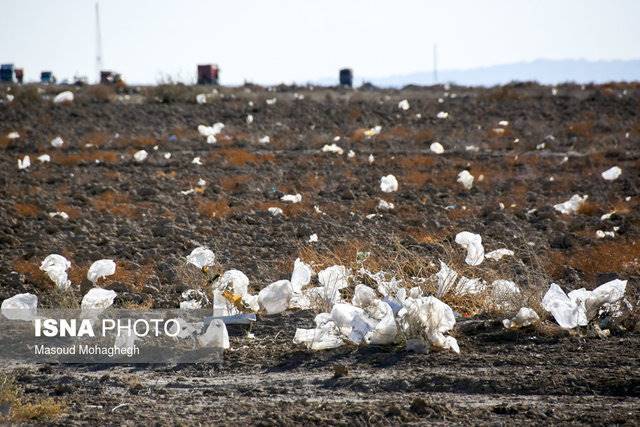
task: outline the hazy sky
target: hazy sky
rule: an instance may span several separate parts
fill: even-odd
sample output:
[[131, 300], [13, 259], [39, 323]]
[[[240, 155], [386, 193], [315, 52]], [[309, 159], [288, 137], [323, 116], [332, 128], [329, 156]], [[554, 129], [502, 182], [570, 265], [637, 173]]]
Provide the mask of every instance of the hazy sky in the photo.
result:
[[[487, 0], [427, 1], [409, 0], [100, 0], [104, 66], [122, 73], [127, 81], [134, 83], [155, 83], [163, 74], [185, 82], [195, 80], [195, 64], [212, 62], [220, 64], [222, 82], [230, 84], [247, 80], [260, 83], [299, 82], [337, 75], [339, 67], [350, 66], [358, 76], [378, 77], [432, 70], [432, 45], [438, 43], [439, 69], [461, 69], [545, 58], [552, 59], [581, 58], [595, 60], [640, 58], [640, 0]], [[51, 69], [60, 78], [70, 77], [77, 73], [95, 78], [95, 29], [94, 0], [2, 0], [0, 11], [0, 63], [12, 62], [25, 68], [27, 80], [37, 79], [41, 69]]]

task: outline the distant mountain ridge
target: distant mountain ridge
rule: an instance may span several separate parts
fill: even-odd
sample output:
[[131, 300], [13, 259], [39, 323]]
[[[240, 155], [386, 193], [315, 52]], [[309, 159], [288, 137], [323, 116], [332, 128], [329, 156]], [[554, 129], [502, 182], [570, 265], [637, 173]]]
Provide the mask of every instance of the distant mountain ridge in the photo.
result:
[[[512, 81], [536, 81], [542, 84], [557, 84], [566, 82], [585, 83], [602, 83], [614, 81], [640, 81], [640, 59], [634, 60], [593, 61], [583, 60], [552, 60], [541, 59], [530, 62], [523, 62], [463, 70], [438, 70], [438, 81], [434, 82], [433, 71], [429, 71], [384, 77], [360, 78], [354, 69], [355, 83], [368, 82], [381, 87], [400, 87], [411, 84], [422, 85], [428, 85], [447, 82], [470, 86], [490, 86], [508, 83]], [[324, 78], [316, 83], [336, 85], [337, 75], [335, 79]]]

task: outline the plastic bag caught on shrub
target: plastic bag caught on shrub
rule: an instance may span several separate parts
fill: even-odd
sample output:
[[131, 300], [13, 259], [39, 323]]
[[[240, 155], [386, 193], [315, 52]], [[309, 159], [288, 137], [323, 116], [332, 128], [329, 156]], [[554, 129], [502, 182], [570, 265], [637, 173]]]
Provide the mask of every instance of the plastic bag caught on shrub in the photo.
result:
[[68, 289], [71, 284], [70, 280], [68, 278], [66, 270], [70, 268], [71, 264], [65, 257], [57, 254], [51, 254], [44, 259], [40, 267], [40, 270], [44, 271], [48, 276], [56, 285], [60, 289], [64, 290]]
[[3, 301], [0, 307], [0, 311], [3, 316], [10, 320], [18, 320], [29, 321], [34, 319], [37, 314], [37, 309], [38, 299], [36, 295], [28, 293], [21, 293], [23, 294], [18, 294]]
[[84, 295], [81, 304], [81, 309], [83, 313], [89, 312], [96, 315], [103, 311], [112, 305], [114, 300], [117, 295], [115, 291], [101, 288], [93, 288]]
[[288, 280], [279, 280], [269, 285], [261, 290], [258, 295], [258, 303], [261, 309], [265, 311], [268, 314], [275, 314], [283, 312], [289, 307], [289, 303], [292, 295], [291, 284]]
[[209, 248], [205, 247], [198, 247], [193, 249], [191, 253], [186, 258], [187, 262], [201, 269], [204, 269], [213, 265], [215, 261], [215, 254]]
[[115, 274], [116, 266], [115, 261], [108, 259], [100, 259], [102, 260], [95, 261], [90, 267], [87, 273], [87, 279], [94, 284], [101, 278]]
[[423, 336], [434, 346], [446, 349], [450, 349], [456, 353], [460, 352], [456, 339], [445, 334], [454, 328], [455, 324], [455, 319], [453, 311], [449, 306], [435, 297], [429, 296], [416, 299], [410, 298], [406, 298], [404, 308], [397, 314], [401, 325], [405, 331], [410, 336]]
[[484, 248], [482, 244], [482, 239], [480, 235], [465, 231], [464, 231], [457, 234], [455, 239], [456, 243], [460, 245], [467, 250], [467, 253], [465, 261], [468, 265], [476, 266], [482, 263], [485, 257]]
[[514, 318], [510, 319], [503, 319], [503, 326], [508, 329], [515, 329], [528, 326], [534, 323], [539, 321], [539, 317], [536, 312], [532, 309], [527, 307], [522, 307], [518, 312]]

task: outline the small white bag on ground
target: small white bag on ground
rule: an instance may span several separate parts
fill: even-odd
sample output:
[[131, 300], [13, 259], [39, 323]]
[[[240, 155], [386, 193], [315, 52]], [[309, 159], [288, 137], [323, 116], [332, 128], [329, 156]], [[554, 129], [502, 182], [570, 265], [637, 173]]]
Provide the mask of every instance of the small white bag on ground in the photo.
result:
[[581, 206], [585, 203], [588, 198], [588, 195], [580, 196], [575, 194], [567, 201], [559, 204], [553, 205], [554, 209], [566, 215], [572, 214], [578, 211]]
[[394, 192], [398, 190], [398, 182], [395, 176], [391, 174], [390, 175], [384, 176], [380, 179], [380, 190], [386, 193]]
[[34, 319], [37, 314], [37, 309], [38, 299], [36, 295], [28, 293], [21, 293], [23, 294], [18, 294], [3, 301], [0, 307], [0, 311], [3, 316], [10, 320], [18, 320], [29, 321]]
[[115, 261], [108, 259], [100, 259], [102, 260], [95, 261], [90, 267], [87, 273], [87, 279], [95, 284], [99, 279], [108, 276], [115, 274], [116, 266]]
[[315, 317], [316, 328], [312, 329], [297, 329], [293, 341], [296, 344], [305, 344], [307, 348], [315, 351], [336, 348], [341, 346], [344, 344], [344, 340], [340, 337], [338, 329], [334, 322], [332, 321], [329, 313], [320, 313]]
[[432, 296], [415, 299], [409, 297], [405, 302], [405, 306], [398, 314], [403, 329], [410, 335], [416, 334], [425, 336], [433, 346], [446, 349], [450, 349], [458, 354], [460, 351], [456, 338], [444, 335], [455, 327], [455, 319], [453, 311], [447, 304]]
[[53, 100], [53, 103], [58, 104], [60, 103], [71, 102], [74, 100], [74, 96], [73, 92], [69, 91], [63, 91], [55, 96]]
[[508, 329], [515, 329], [528, 326], [534, 323], [539, 321], [539, 317], [536, 312], [532, 309], [527, 307], [522, 307], [515, 316], [511, 320], [507, 319], [503, 319], [503, 326]]
[[101, 288], [91, 288], [84, 296], [81, 303], [81, 308], [82, 312], [89, 312], [100, 313], [112, 305], [114, 300], [117, 295], [115, 291]]
[[269, 285], [261, 290], [258, 295], [258, 303], [261, 309], [262, 309], [268, 314], [275, 314], [283, 312], [289, 307], [289, 303], [292, 295], [291, 284], [288, 280], [279, 280]]
[[207, 328], [206, 332], [198, 337], [198, 342], [201, 347], [206, 347], [226, 349], [230, 347], [228, 332], [225, 323], [220, 319], [213, 319]]
[[485, 257], [484, 248], [482, 244], [482, 239], [480, 235], [465, 231], [464, 231], [457, 234], [455, 238], [455, 242], [467, 250], [467, 253], [465, 261], [468, 265], [476, 266], [482, 263]]
[[44, 271], [48, 276], [56, 285], [59, 289], [64, 290], [68, 289], [72, 283], [68, 279], [66, 270], [72, 265], [65, 257], [57, 254], [51, 254], [44, 259], [40, 267], [40, 270]]
[[201, 269], [212, 266], [215, 261], [215, 256], [213, 252], [206, 247], [198, 247], [193, 249], [191, 253], [186, 258], [187, 262]]

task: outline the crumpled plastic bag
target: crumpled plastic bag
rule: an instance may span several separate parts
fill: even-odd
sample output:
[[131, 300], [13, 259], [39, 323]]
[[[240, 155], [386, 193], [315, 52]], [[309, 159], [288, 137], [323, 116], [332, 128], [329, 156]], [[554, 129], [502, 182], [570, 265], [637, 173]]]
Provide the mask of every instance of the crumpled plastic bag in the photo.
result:
[[42, 163], [50, 162], [51, 158], [48, 154], [43, 154], [37, 157], [37, 159]]
[[206, 103], [207, 99], [206, 100], [206, 95], [203, 93], [196, 95], [196, 100], [197, 104], [201, 105]]
[[408, 100], [404, 99], [398, 103], [398, 108], [405, 111], [409, 109], [410, 108], [410, 104], [409, 104]]
[[503, 326], [508, 329], [515, 329], [528, 326], [534, 323], [539, 321], [539, 317], [537, 313], [532, 309], [527, 307], [522, 307], [515, 316], [511, 319], [503, 319]]
[[320, 313], [315, 318], [316, 328], [312, 329], [297, 329], [293, 340], [294, 344], [305, 344], [307, 348], [315, 351], [336, 348], [343, 345], [345, 341], [341, 338], [337, 327], [331, 317], [330, 313]]
[[473, 187], [474, 177], [474, 176], [470, 174], [468, 170], [462, 170], [458, 175], [457, 182], [461, 184], [462, 184], [465, 189], [469, 190]]
[[430, 146], [430, 151], [436, 154], [443, 154], [444, 152], [444, 148], [441, 143], [437, 142], [433, 142]]
[[145, 150], [140, 150], [135, 153], [134, 153], [133, 157], [135, 161], [140, 163], [147, 159], [148, 155], [148, 152]]
[[186, 258], [187, 263], [189, 263], [201, 269], [204, 269], [213, 265], [215, 261], [215, 254], [209, 248], [205, 247], [198, 247], [193, 249], [191, 253]]
[[344, 150], [336, 144], [334, 143], [333, 143], [329, 145], [325, 144], [322, 148], [322, 152], [327, 152], [334, 153], [340, 155], [344, 154]]
[[27, 155], [26, 155], [22, 158], [24, 159], [18, 159], [17, 161], [18, 165], [18, 169], [21, 170], [27, 169], [31, 164], [30, 157]]
[[348, 280], [350, 276], [349, 270], [345, 267], [341, 265], [334, 265], [323, 270], [318, 273], [318, 280], [321, 286], [338, 290], [348, 287]]
[[566, 215], [572, 214], [578, 211], [581, 206], [585, 203], [589, 196], [587, 195], [582, 196], [575, 194], [567, 201], [559, 204], [553, 205], [554, 209]]
[[187, 310], [194, 310], [202, 308], [202, 306], [208, 304], [208, 299], [206, 295], [202, 290], [196, 289], [189, 289], [182, 292], [181, 297], [184, 300], [180, 302], [180, 309]]
[[466, 276], [462, 276], [458, 282], [456, 286], [455, 293], [459, 295], [471, 295], [480, 293], [485, 291], [486, 287], [486, 283], [482, 279], [476, 278], [467, 278]]
[[501, 259], [502, 257], [507, 256], [513, 256], [514, 254], [515, 253], [511, 250], [505, 248], [501, 248], [496, 250], [495, 250], [485, 254], [485, 258], [491, 259], [496, 261]]
[[380, 190], [386, 193], [394, 192], [398, 190], [398, 182], [395, 176], [390, 174], [391, 175], [383, 176], [380, 180]]
[[71, 102], [74, 100], [74, 93], [70, 91], [63, 91], [55, 96], [53, 99], [53, 103], [56, 104]]
[[440, 261], [440, 269], [436, 275], [438, 286], [436, 294], [437, 297], [443, 297], [452, 287], [455, 283], [459, 274], [451, 268], [444, 262]]
[[206, 347], [226, 349], [230, 348], [228, 332], [225, 323], [220, 319], [212, 319], [204, 334], [198, 336], [198, 342], [201, 347]]
[[29, 293], [21, 293], [23, 294], [18, 294], [3, 301], [0, 307], [0, 313], [9, 320], [13, 320], [32, 321], [37, 315], [37, 309], [38, 299], [36, 295]]
[[240, 308], [250, 310], [255, 312], [259, 310], [258, 295], [251, 295], [248, 290], [249, 284], [249, 279], [242, 271], [236, 270], [227, 270], [213, 285], [214, 289], [213, 317], [230, 316], [240, 313]]
[[380, 134], [382, 127], [383, 126], [378, 125], [370, 129], [364, 131], [364, 135], [368, 138], [370, 138], [379, 134]]
[[572, 291], [567, 294], [556, 284], [552, 283], [549, 289], [543, 298], [542, 305], [545, 310], [551, 313], [555, 320], [562, 328], [571, 329], [580, 326], [585, 326], [594, 318], [599, 314], [601, 308], [608, 304], [613, 304], [619, 301], [624, 297], [627, 281], [616, 279], [602, 285], [591, 291], [589, 291], [583, 288]]
[[612, 181], [617, 179], [621, 174], [622, 170], [619, 166], [615, 166], [601, 173], [602, 178], [608, 181]]
[[94, 284], [101, 278], [115, 274], [116, 266], [115, 261], [108, 259], [100, 259], [102, 260], [95, 261], [90, 267], [87, 273], [87, 279]]
[[64, 143], [63, 139], [59, 136], [56, 136], [50, 143], [52, 147], [58, 148], [62, 147]]
[[41, 264], [40, 269], [46, 273], [59, 289], [64, 290], [69, 289], [71, 282], [68, 278], [66, 270], [70, 268], [71, 264], [65, 257], [57, 254], [51, 254], [46, 257]]
[[96, 287], [89, 290], [84, 296], [81, 303], [81, 311], [85, 313], [89, 312], [96, 315], [103, 311], [112, 305], [114, 300], [117, 295], [115, 291]]
[[465, 231], [464, 231], [457, 234], [455, 239], [456, 243], [460, 245], [467, 250], [465, 262], [470, 265], [475, 266], [480, 265], [483, 261], [485, 256], [484, 252], [484, 248], [482, 244], [482, 239], [480, 235]]
[[406, 298], [404, 307], [398, 314], [400, 324], [405, 332], [410, 336], [423, 336], [434, 346], [446, 349], [450, 349], [457, 353], [461, 352], [455, 338], [445, 334], [454, 328], [455, 324], [455, 319], [453, 311], [449, 306], [437, 298], [432, 296], [416, 298]]
[[299, 203], [302, 201], [302, 197], [301, 194], [294, 194], [296, 195], [286, 194], [288, 195], [284, 195], [281, 197], [281, 201], [295, 203]]
[[291, 284], [289, 280], [279, 280], [267, 286], [260, 291], [258, 295], [258, 303], [261, 309], [265, 311], [268, 314], [275, 314], [283, 312], [289, 307], [289, 304], [292, 294]]

